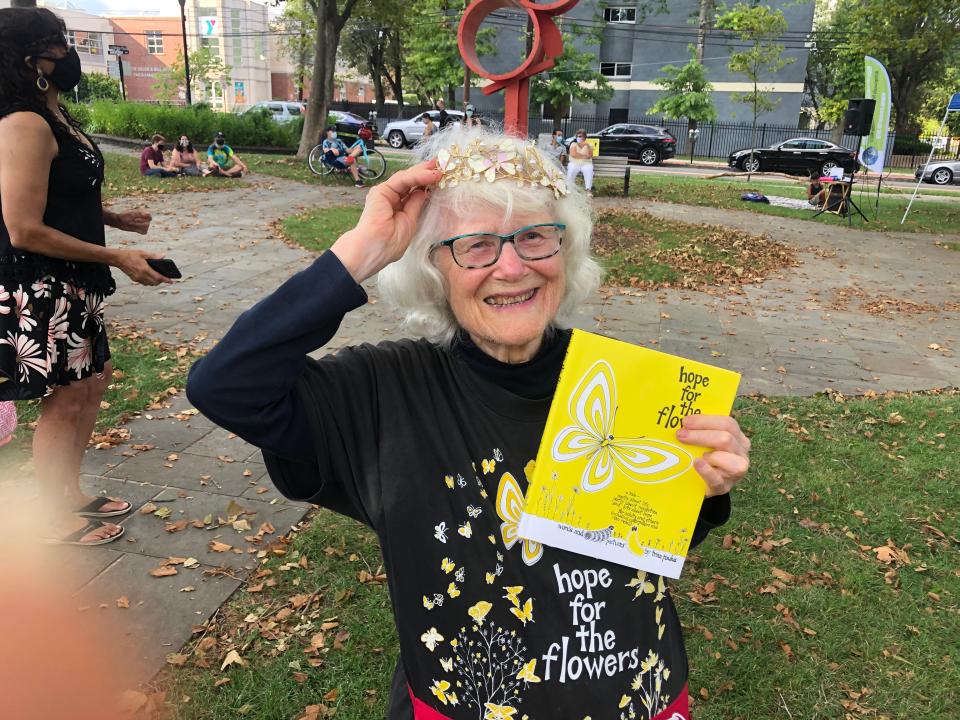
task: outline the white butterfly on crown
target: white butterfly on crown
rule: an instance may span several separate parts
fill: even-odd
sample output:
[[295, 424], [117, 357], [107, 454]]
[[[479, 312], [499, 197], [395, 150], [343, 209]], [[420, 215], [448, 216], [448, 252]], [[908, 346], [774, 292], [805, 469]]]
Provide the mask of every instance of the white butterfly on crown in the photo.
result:
[[593, 364], [580, 380], [570, 398], [568, 409], [573, 424], [562, 429], [555, 438], [552, 447], [552, 458], [559, 462], [570, 462], [587, 456], [588, 460], [582, 474], [581, 487], [588, 492], [597, 492], [607, 487], [613, 480], [617, 472], [640, 484], [658, 484], [674, 479], [690, 468], [693, 459], [685, 449], [677, 445], [653, 438], [620, 438], [613, 433], [618, 404], [615, 375], [609, 363], [601, 359]]

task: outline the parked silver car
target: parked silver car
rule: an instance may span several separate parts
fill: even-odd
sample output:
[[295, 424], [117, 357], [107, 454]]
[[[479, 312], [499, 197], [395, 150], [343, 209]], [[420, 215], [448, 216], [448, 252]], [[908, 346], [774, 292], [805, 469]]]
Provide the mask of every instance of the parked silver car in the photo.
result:
[[304, 112], [304, 104], [292, 101], [261, 101], [239, 111], [243, 113], [258, 111], [266, 111], [270, 113], [273, 120], [279, 123], [291, 122], [301, 116]]
[[[429, 115], [437, 126], [439, 122], [439, 111], [434, 110], [421, 113], [411, 119], [405, 120], [396, 120], [389, 123], [384, 130], [383, 136], [391, 147], [398, 149], [412, 145], [422, 139], [424, 127], [424, 116]], [[453, 122], [459, 122], [463, 120], [464, 115], [461, 111], [453, 110], [448, 110], [447, 115]]]
[[919, 166], [915, 172], [915, 178], [919, 180], [922, 172], [924, 181], [939, 185], [947, 185], [960, 179], [960, 160], [934, 160], [924, 166]]

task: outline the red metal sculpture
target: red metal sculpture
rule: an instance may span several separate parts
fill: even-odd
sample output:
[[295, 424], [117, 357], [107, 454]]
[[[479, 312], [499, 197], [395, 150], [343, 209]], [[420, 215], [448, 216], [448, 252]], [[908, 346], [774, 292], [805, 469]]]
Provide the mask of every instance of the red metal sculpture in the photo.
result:
[[[553, 2], [538, 3], [534, 0], [473, 0], [464, 12], [458, 28], [458, 44], [465, 63], [476, 74], [490, 80], [491, 84], [483, 88], [483, 94], [489, 95], [500, 90], [505, 89], [505, 106], [504, 125], [508, 133], [526, 136], [528, 126], [529, 78], [553, 67], [563, 48], [562, 36], [554, 21], [554, 16], [561, 14], [574, 7], [579, 0], [557, 0]], [[506, 73], [494, 74], [484, 68], [477, 55], [476, 48], [477, 34], [484, 19], [492, 13], [502, 8], [519, 6], [524, 9], [532, 22], [533, 31], [531, 51], [518, 67]]]

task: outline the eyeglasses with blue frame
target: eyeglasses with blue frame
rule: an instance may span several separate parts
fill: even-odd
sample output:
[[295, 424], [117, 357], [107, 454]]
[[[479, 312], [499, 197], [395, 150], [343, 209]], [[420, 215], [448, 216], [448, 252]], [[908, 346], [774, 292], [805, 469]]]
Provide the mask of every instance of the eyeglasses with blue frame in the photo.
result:
[[499, 259], [505, 242], [513, 243], [517, 255], [522, 259], [528, 261], [542, 260], [557, 254], [560, 250], [566, 225], [561, 223], [540, 223], [522, 227], [512, 233], [504, 235], [493, 233], [470, 233], [456, 236], [434, 244], [431, 248], [431, 252], [443, 246], [448, 247], [456, 264], [466, 269], [477, 269], [494, 265]]

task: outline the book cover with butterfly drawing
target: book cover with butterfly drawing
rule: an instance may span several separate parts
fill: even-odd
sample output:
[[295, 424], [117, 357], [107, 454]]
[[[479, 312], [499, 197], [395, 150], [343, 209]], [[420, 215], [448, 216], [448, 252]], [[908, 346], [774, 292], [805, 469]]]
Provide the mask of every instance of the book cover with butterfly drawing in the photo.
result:
[[526, 539], [673, 578], [680, 576], [706, 487], [692, 463], [708, 449], [681, 443], [674, 437], [683, 417], [689, 414], [730, 414], [740, 378], [735, 372], [574, 329], [548, 417], [526, 497], [518, 534]]

